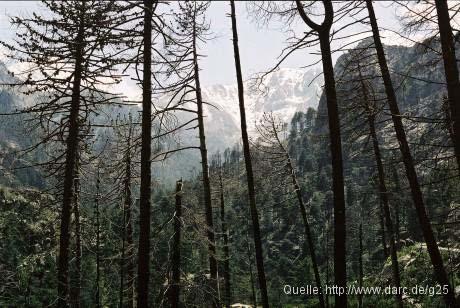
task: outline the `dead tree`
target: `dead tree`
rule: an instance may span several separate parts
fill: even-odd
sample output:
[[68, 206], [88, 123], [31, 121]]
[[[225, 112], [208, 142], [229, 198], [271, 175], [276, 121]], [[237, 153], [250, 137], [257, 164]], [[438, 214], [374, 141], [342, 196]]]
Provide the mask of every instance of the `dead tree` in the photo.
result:
[[[346, 233], [345, 210], [344, 185], [340, 125], [337, 102], [337, 98], [333, 65], [331, 56], [330, 39], [330, 32], [334, 18], [334, 11], [332, 2], [327, 1], [323, 1], [324, 9], [324, 21], [319, 25], [309, 18], [304, 6], [300, 0], [296, 0], [297, 8], [300, 16], [307, 26], [317, 33], [319, 40], [321, 52], [324, 77], [329, 130], [331, 158], [332, 158], [332, 167], [334, 202], [334, 266], [335, 284], [340, 287], [346, 288]], [[347, 307], [347, 298], [346, 293], [340, 296], [336, 294], [335, 299], [335, 303], [336, 307]]]
[[210, 274], [213, 285], [217, 292], [217, 267], [213, 215], [211, 200], [211, 187], [209, 175], [208, 157], [205, 137], [203, 101], [201, 91], [198, 57], [197, 40], [200, 39], [201, 31], [202, 33], [205, 29], [204, 25], [197, 25], [197, 15], [203, 14], [209, 4], [207, 3], [201, 4], [197, 8], [197, 3], [193, 3], [193, 8], [189, 9], [190, 13], [193, 14], [191, 19], [192, 27], [192, 40], [193, 56], [194, 70], [195, 90], [197, 109], [200, 147], [202, 174], [203, 187], [205, 211], [207, 228]]
[[220, 205], [220, 234], [222, 242], [221, 246], [222, 248], [222, 261], [220, 262], [221, 266], [219, 269], [220, 276], [222, 276], [224, 281], [224, 286], [222, 294], [222, 304], [226, 307], [230, 307], [232, 298], [231, 285], [230, 252], [229, 233], [226, 210], [225, 195], [226, 183], [229, 178], [230, 170], [227, 170], [227, 155], [223, 163], [221, 155], [218, 151], [211, 159], [210, 171], [212, 180], [218, 188], [215, 192], [218, 196], [215, 197], [218, 201]]
[[140, 201], [139, 205], [140, 209], [138, 256], [137, 287], [137, 302], [139, 307], [149, 307], [148, 297], [150, 272], [150, 235], [151, 187], [152, 183], [151, 178], [151, 151], [152, 125], [151, 121], [152, 113], [152, 23], [153, 13], [158, 4], [152, 0], [144, 0], [143, 47], [142, 68], [143, 66], [142, 87], [142, 117], [141, 150], [141, 160]]
[[79, 160], [80, 154], [78, 154], [76, 163], [75, 167], [74, 192], [74, 199], [73, 208], [75, 235], [75, 246], [74, 250], [75, 256], [75, 275], [71, 287], [71, 291], [72, 307], [79, 308], [81, 304], [80, 302], [82, 275], [81, 277], [82, 263], [82, 251], [81, 230], [80, 207], [80, 165]]
[[223, 240], [223, 245], [224, 259], [223, 263], [224, 273], [223, 273], [225, 285], [225, 289], [224, 304], [229, 308], [230, 308], [231, 301], [232, 295], [231, 296], [230, 263], [229, 240], [229, 232], [227, 228], [225, 209], [224, 187], [223, 180], [223, 167], [221, 167], [219, 171], [219, 185], [220, 207], [221, 229]]
[[95, 220], [94, 224], [96, 235], [95, 251], [96, 263], [96, 270], [95, 293], [95, 304], [97, 308], [101, 308], [101, 299], [100, 292], [101, 294], [100, 281], [100, 265], [101, 261], [100, 250], [100, 186], [101, 182], [100, 173], [100, 166], [97, 166], [96, 177], [96, 189], [94, 197], [94, 210]]
[[446, 286], [448, 290], [443, 296], [447, 306], [452, 307], [456, 307], [454, 293], [447, 276], [443, 262], [431, 225], [430, 220], [427, 214], [420, 185], [417, 176], [412, 155], [407, 140], [405, 131], [400, 114], [395, 92], [392, 82], [380, 37], [379, 30], [375, 14], [371, 0], [366, 0], [366, 4], [372, 29], [375, 49], [376, 49], [378, 61], [381, 72], [389, 107], [391, 112], [391, 116], [406, 172], [407, 177], [412, 195], [413, 202], [419, 222], [427, 247], [428, 253], [432, 262], [436, 278], [438, 282], [441, 286]]
[[[444, 67], [444, 73], [448, 95], [445, 101], [446, 105], [445, 111], [445, 121], [454, 150], [454, 154], [458, 167], [457, 172], [460, 172], [460, 147], [457, 136], [460, 128], [459, 120], [460, 90], [460, 85], [456, 63], [456, 59], [455, 44], [459, 38], [458, 29], [454, 29], [450, 16], [454, 16], [458, 14], [460, 7], [458, 3], [453, 2], [424, 0], [415, 3], [398, 1], [398, 5], [404, 8], [405, 12], [402, 16], [403, 29], [410, 34], [418, 31], [424, 34], [424, 40], [417, 43], [424, 48], [424, 50], [429, 51], [437, 56], [430, 62], [435, 65], [442, 60]], [[441, 52], [434, 46], [438, 41], [440, 42]], [[402, 37], [411, 41], [415, 41], [407, 37]], [[453, 34], [457, 31], [456, 35]]]
[[[30, 63], [29, 67], [19, 74], [25, 77], [21, 85], [28, 85], [21, 90], [27, 95], [46, 92], [42, 100], [35, 100], [33, 105], [18, 112], [31, 115], [31, 121], [36, 123], [35, 128], [44, 131], [44, 138], [27, 150], [34, 150], [48, 144], [57, 142], [62, 146], [61, 150], [51, 154], [50, 161], [39, 164], [49, 166], [51, 175], [62, 176], [59, 186], [59, 191], [62, 199], [57, 277], [58, 297], [57, 305], [61, 307], [69, 307], [69, 261], [70, 227], [74, 187], [75, 167], [79, 145], [79, 132], [89, 116], [99, 105], [111, 103], [114, 96], [102, 90], [100, 86], [118, 83], [119, 77], [112, 73], [115, 64], [113, 47], [117, 45], [115, 32], [107, 31], [111, 23], [106, 20], [115, 21], [120, 17], [116, 1], [73, 1], [68, 3], [49, 1], [43, 1], [44, 6], [53, 14], [40, 15], [35, 13], [31, 18], [15, 18], [11, 21], [18, 26], [19, 35], [13, 44], [1, 43], [12, 52], [10, 57], [17, 61]], [[100, 65], [102, 56], [105, 64]]]
[[243, 147], [243, 151], [246, 170], [249, 202], [251, 216], [255, 248], [257, 270], [258, 274], [262, 305], [265, 308], [269, 307], [267, 288], [264, 265], [263, 256], [262, 242], [261, 238], [258, 213], [256, 203], [254, 185], [254, 178], [251, 157], [249, 141], [247, 130], [245, 105], [244, 100], [244, 90], [242, 73], [240, 59], [238, 40], [238, 35], [235, 8], [235, 2], [230, 0], [232, 31], [234, 55], [238, 89], [238, 95], [240, 114], [241, 130]]
[[[285, 146], [281, 135], [286, 126], [272, 113], [265, 113], [256, 128], [259, 136], [255, 143], [255, 147], [262, 155], [267, 157], [267, 160], [274, 174], [289, 177], [299, 205], [300, 213], [303, 221], [305, 238], [309, 248], [310, 257], [314, 274], [316, 285], [320, 291], [322, 287], [316, 253], [316, 247], [311, 229], [307, 212], [307, 208], [305, 204], [297, 177], [294, 164]], [[325, 307], [325, 304], [322, 292], [318, 292], [319, 307]]]
[[[372, 142], [375, 159], [377, 165], [379, 197], [381, 201], [381, 205], [383, 209], [384, 219], [385, 225], [388, 232], [391, 261], [392, 268], [393, 282], [394, 286], [399, 289], [401, 285], [400, 280], [399, 266], [398, 262], [394, 228], [392, 221], [388, 195], [389, 193], [386, 184], [384, 169], [375, 123], [376, 121], [376, 108], [375, 103], [372, 105], [372, 100], [369, 94], [368, 86], [366, 85], [359, 66], [359, 62], [358, 61], [359, 79], [360, 87], [363, 100], [363, 106], [365, 110], [365, 114], [367, 115], [367, 121], [369, 128], [369, 132]], [[403, 307], [402, 293], [398, 292], [395, 294], [397, 306], [401, 308]], [[386, 245], [384, 242], [384, 246], [386, 249]]]
[[457, 61], [455, 51], [455, 44], [453, 32], [450, 23], [450, 19], [448, 5], [448, 1], [437, 0], [435, 1], [442, 51], [442, 55], [447, 86], [448, 96], [449, 117], [450, 122], [449, 129], [451, 132], [457, 164], [459, 175], [460, 173], [460, 88], [459, 73], [457, 65]]
[[176, 308], [180, 307], [180, 270], [181, 256], [180, 251], [181, 243], [182, 213], [182, 180], [176, 182], [175, 208], [174, 223], [174, 236], [172, 252], [171, 260], [172, 266], [171, 280], [169, 292], [170, 292], [170, 303], [172, 308]]
[[138, 184], [136, 180], [139, 176], [135, 161], [138, 160], [139, 152], [139, 127], [137, 123], [134, 123], [131, 113], [126, 116], [117, 116], [117, 119], [111, 125], [113, 129], [115, 148], [106, 150], [112, 158], [114, 156], [114, 161], [109, 164], [110, 175], [114, 180], [114, 186], [113, 191], [121, 202], [122, 213], [120, 265], [119, 307], [133, 307], [135, 295], [135, 278], [134, 273], [135, 271], [134, 254], [133, 205], [133, 186]]

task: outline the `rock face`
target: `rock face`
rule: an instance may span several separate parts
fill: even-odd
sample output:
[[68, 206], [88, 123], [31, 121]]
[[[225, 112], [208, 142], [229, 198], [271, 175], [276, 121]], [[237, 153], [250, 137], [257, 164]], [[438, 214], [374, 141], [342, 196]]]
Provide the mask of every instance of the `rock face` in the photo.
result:
[[[440, 51], [440, 46], [438, 40], [432, 40], [431, 42], [416, 44], [410, 47], [388, 45], [384, 47], [394, 87], [396, 91], [400, 112], [410, 112], [411, 114], [428, 116], [432, 112], [439, 111], [442, 102], [442, 98], [446, 91], [443, 83], [445, 82], [443, 65], [439, 54], [432, 50]], [[336, 77], [339, 108], [345, 108], [347, 103], [344, 98], [347, 94], [347, 87], [345, 80], [358, 79], [358, 72], [349, 70], [350, 53], [345, 53], [339, 57], [334, 67]], [[360, 42], [354, 49], [370, 48], [365, 53], [369, 55], [363, 62], [363, 75], [372, 76], [380, 76], [380, 70], [376, 58], [370, 55], [375, 53], [372, 39], [368, 38]], [[325, 96], [322, 94], [318, 107], [318, 114], [317, 129], [324, 132], [327, 126], [327, 113]], [[381, 78], [371, 78], [370, 82], [375, 90], [378, 99], [385, 99], [384, 90]]]

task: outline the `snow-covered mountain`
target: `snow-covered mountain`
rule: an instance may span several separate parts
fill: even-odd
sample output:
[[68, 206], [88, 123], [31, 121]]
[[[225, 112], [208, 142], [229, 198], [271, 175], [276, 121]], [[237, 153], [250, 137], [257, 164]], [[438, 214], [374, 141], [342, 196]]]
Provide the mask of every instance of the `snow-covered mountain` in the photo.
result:
[[[288, 124], [296, 111], [306, 111], [308, 107], [317, 108], [322, 89], [322, 78], [317, 78], [320, 70], [303, 70], [283, 68], [265, 77], [264, 84], [256, 88], [251, 80], [245, 81], [245, 103], [248, 129], [250, 134], [254, 134], [256, 121], [262, 117], [263, 113], [273, 111]], [[240, 129], [240, 118], [237, 85], [236, 84], [224, 85], [212, 85], [202, 87], [203, 100], [211, 104], [204, 107], [206, 137], [209, 154], [231, 147], [239, 142], [241, 134]], [[192, 150], [185, 153], [178, 153], [165, 163], [169, 166], [164, 173], [172, 177], [172, 169], [176, 169], [180, 173], [176, 176], [183, 176], [191, 166], [199, 166], [199, 152]], [[34, 97], [27, 97], [8, 88], [1, 88], [0, 93], [0, 111], [9, 112], [16, 108], [26, 106], [34, 101]], [[189, 145], [198, 145], [198, 129], [185, 129], [174, 139], [173, 143], [179, 140], [180, 146]], [[5, 140], [20, 144], [21, 137], [17, 135], [16, 129], [2, 129], [0, 136]], [[0, 62], [0, 82], [5, 83], [13, 83], [18, 81], [15, 77], [9, 74], [5, 65]], [[112, 114], [115, 118], [117, 113], [124, 113], [129, 112], [129, 107], [117, 108], [107, 107], [105, 114]], [[176, 116], [180, 122], [185, 122], [192, 116], [183, 112], [177, 112]], [[159, 100], [161, 104], [169, 100], [166, 96]], [[194, 110], [197, 106], [190, 102], [189, 108]], [[177, 147], [177, 144], [172, 144], [171, 148]], [[108, 121], [105, 118], [99, 121]], [[19, 121], [16, 125], [22, 125]], [[7, 127], [13, 127], [9, 123]]]
[[[306, 111], [308, 107], [317, 108], [322, 89], [322, 78], [316, 78], [320, 72], [319, 70], [302, 70], [298, 69], [282, 68], [266, 77], [261, 87], [256, 87], [251, 79], [244, 83], [245, 93], [245, 102], [248, 128], [250, 134], [254, 132], [255, 123], [260, 119], [263, 113], [273, 111], [284, 121], [288, 124], [296, 111]], [[240, 134], [240, 117], [238, 99], [237, 84], [230, 85], [216, 85], [206, 86], [202, 88], [203, 99], [213, 105], [205, 107], [205, 128], [207, 132], [208, 147], [211, 152], [231, 146], [239, 140]]]

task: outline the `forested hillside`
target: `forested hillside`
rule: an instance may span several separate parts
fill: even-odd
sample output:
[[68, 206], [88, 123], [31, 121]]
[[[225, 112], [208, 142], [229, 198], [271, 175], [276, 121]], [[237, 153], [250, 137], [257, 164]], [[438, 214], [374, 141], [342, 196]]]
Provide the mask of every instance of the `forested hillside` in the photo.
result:
[[[32, 15], [11, 17], [13, 39], [0, 40], [4, 57], [0, 67], [0, 307], [424, 307], [460, 307], [460, 137], [460, 85], [458, 69], [458, 2], [448, 1], [395, 2], [401, 36], [407, 44], [383, 44], [385, 27], [379, 26], [382, 7], [373, 1], [269, 1], [235, 2], [179, 1], [175, 2], [95, 0], [77, 1], [44, 0]], [[264, 72], [245, 76], [245, 45], [239, 25], [245, 16], [259, 27], [281, 24], [286, 40], [280, 57], [267, 64]], [[228, 17], [220, 16], [231, 44], [231, 57], [220, 60], [231, 63], [233, 84], [204, 85], [206, 47], [214, 38], [211, 6], [225, 6]], [[305, 53], [311, 65], [287, 69], [283, 64], [295, 53]], [[134, 84], [135, 94], [123, 86], [127, 79]]]

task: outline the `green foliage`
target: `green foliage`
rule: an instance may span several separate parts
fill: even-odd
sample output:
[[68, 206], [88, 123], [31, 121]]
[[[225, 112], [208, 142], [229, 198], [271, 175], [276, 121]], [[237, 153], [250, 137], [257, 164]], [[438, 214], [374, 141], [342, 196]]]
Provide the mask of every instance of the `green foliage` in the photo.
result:
[[50, 305], [56, 294], [55, 268], [57, 243], [55, 227], [56, 213], [50, 209], [53, 199], [46, 195], [34, 190], [13, 190], [2, 187], [0, 191], [0, 274], [3, 280], [0, 290], [0, 307], [38, 307]]

